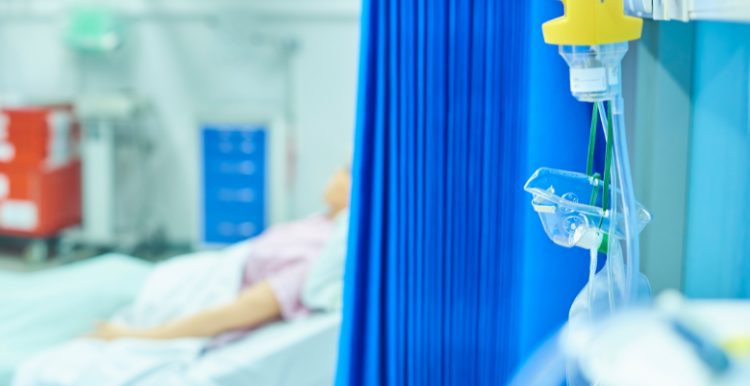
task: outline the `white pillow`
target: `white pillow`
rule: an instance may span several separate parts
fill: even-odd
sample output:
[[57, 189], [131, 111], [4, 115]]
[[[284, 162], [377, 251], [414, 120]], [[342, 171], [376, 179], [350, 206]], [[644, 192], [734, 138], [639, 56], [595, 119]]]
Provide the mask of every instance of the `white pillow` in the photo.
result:
[[309, 308], [315, 310], [333, 311], [341, 309], [342, 305], [343, 273], [347, 251], [349, 216], [349, 210], [345, 209], [334, 218], [334, 227], [331, 236], [324, 246], [320, 254], [313, 264], [305, 280], [301, 298], [304, 305]]

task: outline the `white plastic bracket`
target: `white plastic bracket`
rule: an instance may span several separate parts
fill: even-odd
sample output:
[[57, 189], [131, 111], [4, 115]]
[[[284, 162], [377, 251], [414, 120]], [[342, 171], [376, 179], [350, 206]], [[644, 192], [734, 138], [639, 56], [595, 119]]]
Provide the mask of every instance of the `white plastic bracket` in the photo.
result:
[[742, 22], [750, 22], [750, 3], [746, 0], [624, 0], [626, 14], [643, 18], [651, 18], [655, 20], [679, 20], [685, 22], [692, 20], [708, 20]]
[[677, 20], [687, 22], [690, 20], [690, 13], [693, 8], [693, 4], [694, 0], [625, 0], [625, 9], [628, 14], [640, 17], [652, 18], [655, 20]]
[[743, 0], [691, 0], [692, 4], [689, 11], [691, 19], [712, 20], [734, 21], [739, 22], [746, 22], [750, 21], [750, 2]]
[[690, 20], [689, 14], [692, 4], [692, 0], [653, 0], [653, 18], [656, 20], [677, 20], [687, 22]]
[[653, 13], [653, 9], [652, 0], [627, 0], [624, 2], [625, 7], [625, 11], [630, 14], [636, 16], [645, 17], [649, 17]]

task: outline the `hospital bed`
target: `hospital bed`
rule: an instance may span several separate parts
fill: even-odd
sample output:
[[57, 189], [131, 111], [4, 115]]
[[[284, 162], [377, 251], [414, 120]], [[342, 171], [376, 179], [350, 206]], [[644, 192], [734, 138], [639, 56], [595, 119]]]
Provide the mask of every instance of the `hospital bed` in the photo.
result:
[[[9, 386], [18, 366], [29, 361], [60, 362], [59, 366], [46, 366], [46, 381], [69, 372], [71, 366], [56, 356], [55, 347], [63, 347], [75, 337], [91, 330], [92, 320], [107, 319], [124, 306], [132, 303], [155, 269], [153, 264], [123, 255], [107, 255], [94, 259], [44, 271], [29, 273], [0, 272], [0, 386]], [[273, 323], [252, 332], [241, 340], [200, 354], [175, 366], [153, 366], [136, 377], [123, 378], [122, 385], [279, 385], [312, 386], [332, 384], [335, 369], [340, 313], [320, 313], [294, 321]]]

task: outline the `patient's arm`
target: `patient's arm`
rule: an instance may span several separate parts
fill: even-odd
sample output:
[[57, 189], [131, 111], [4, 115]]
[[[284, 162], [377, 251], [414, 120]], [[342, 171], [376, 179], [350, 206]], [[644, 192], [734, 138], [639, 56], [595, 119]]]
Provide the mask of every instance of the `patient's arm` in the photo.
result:
[[95, 332], [88, 336], [108, 340], [127, 337], [149, 339], [171, 339], [187, 337], [212, 337], [224, 332], [244, 328], [252, 327], [280, 317], [280, 307], [270, 285], [264, 281], [241, 292], [234, 302], [220, 307], [205, 310], [186, 318], [151, 329], [141, 330], [133, 330], [124, 326], [108, 323], [103, 323], [98, 325]]

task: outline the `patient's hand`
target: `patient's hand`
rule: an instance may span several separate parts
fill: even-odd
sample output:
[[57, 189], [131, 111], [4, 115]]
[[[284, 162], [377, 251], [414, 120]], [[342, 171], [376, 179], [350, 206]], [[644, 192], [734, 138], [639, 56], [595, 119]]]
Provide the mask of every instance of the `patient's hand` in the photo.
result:
[[135, 330], [123, 325], [106, 322], [96, 322], [95, 331], [87, 335], [87, 337], [110, 341], [119, 338], [132, 338], [161, 340], [194, 337], [212, 337], [224, 332], [244, 328], [253, 327], [265, 322], [279, 318], [281, 314], [280, 306], [269, 283], [265, 281], [243, 290], [236, 300], [226, 305], [201, 311], [191, 316], [169, 323], [143, 330]]
[[95, 322], [95, 328], [93, 332], [84, 336], [87, 337], [109, 341], [120, 338], [133, 337], [137, 337], [138, 334], [135, 331], [124, 325], [114, 323], [97, 321], [99, 322]]

